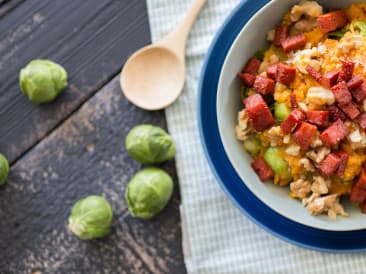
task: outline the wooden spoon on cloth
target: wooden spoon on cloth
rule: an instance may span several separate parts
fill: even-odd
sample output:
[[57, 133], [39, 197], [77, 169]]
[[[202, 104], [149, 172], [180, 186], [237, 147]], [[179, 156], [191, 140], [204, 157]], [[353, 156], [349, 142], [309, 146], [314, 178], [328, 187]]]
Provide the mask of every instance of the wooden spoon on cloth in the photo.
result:
[[187, 38], [193, 24], [207, 0], [196, 0], [191, 9], [179, 26], [175, 30], [160, 41], [156, 43], [143, 48], [134, 53], [127, 61], [122, 70], [120, 77], [120, 83], [122, 91], [130, 102], [141, 108], [148, 110], [156, 110], [165, 108], [174, 102], [180, 94], [183, 88], [185, 80], [185, 50]]

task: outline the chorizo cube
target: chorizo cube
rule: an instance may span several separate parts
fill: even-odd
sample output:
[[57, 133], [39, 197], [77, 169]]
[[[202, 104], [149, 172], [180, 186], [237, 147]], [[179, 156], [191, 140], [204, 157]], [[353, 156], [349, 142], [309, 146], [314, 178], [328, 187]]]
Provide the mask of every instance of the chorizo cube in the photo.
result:
[[355, 62], [351, 61], [346, 61], [342, 62], [342, 69], [340, 73], [339, 78], [343, 81], [349, 82], [348, 81], [352, 78], [355, 66]]
[[280, 62], [277, 66], [277, 71], [276, 78], [277, 82], [287, 85], [293, 82], [295, 78], [296, 74], [296, 70], [295, 68], [285, 64], [281, 63]]
[[296, 142], [302, 149], [307, 150], [312, 142], [315, 136], [316, 136], [317, 130], [316, 126], [310, 124], [305, 122], [301, 122], [299, 127], [296, 130], [293, 135], [293, 137]]
[[360, 188], [356, 183], [352, 188], [350, 195], [350, 201], [357, 203], [363, 203], [366, 199], [366, 189]]
[[366, 201], [363, 201], [360, 205], [361, 212], [364, 214], [366, 214]]
[[328, 108], [329, 116], [329, 120], [330, 122], [334, 122], [338, 120], [339, 119], [343, 121], [347, 118], [346, 116], [337, 106], [333, 105]]
[[352, 90], [359, 87], [360, 86], [364, 83], [364, 77], [362, 75], [358, 74], [356, 75], [354, 75], [347, 83], [347, 87], [351, 90]]
[[272, 79], [275, 80], [276, 80], [277, 72], [277, 68], [278, 64], [273, 64], [269, 66], [266, 71], [267, 77]]
[[248, 73], [254, 75], [256, 75], [258, 71], [261, 64], [261, 61], [255, 58], [250, 58], [243, 69], [243, 73]]
[[249, 86], [247, 87], [252, 87], [254, 83], [256, 77], [254, 75], [247, 73], [239, 73], [238, 76], [240, 78], [244, 85]]
[[356, 88], [351, 91], [354, 98], [357, 103], [361, 103], [366, 97], [366, 83], [362, 83], [359, 87]]
[[310, 110], [306, 112], [307, 120], [310, 123], [323, 127], [327, 125], [329, 116], [329, 111], [315, 110]]
[[359, 124], [362, 129], [366, 130], [366, 113], [362, 113], [358, 118], [358, 122]]
[[336, 101], [340, 104], [347, 104], [351, 102], [352, 101], [352, 97], [351, 94], [348, 89], [347, 85], [345, 81], [342, 81], [333, 86], [331, 89], [335, 97]]
[[325, 87], [326, 88], [330, 88], [336, 84], [341, 70], [335, 69], [334, 70], [327, 72], [323, 75], [321, 81], [321, 85]]
[[275, 85], [275, 81], [269, 78], [261, 76], [256, 76], [253, 86], [254, 90], [255, 90], [263, 95], [272, 94], [274, 93]]
[[349, 130], [347, 126], [342, 122], [343, 121], [339, 119], [335, 122], [329, 127], [324, 131], [321, 133], [320, 138], [322, 140], [323, 144], [329, 148], [337, 144], [342, 140], [349, 134]]
[[294, 109], [286, 119], [281, 123], [280, 128], [284, 135], [287, 135], [291, 133], [293, 129], [297, 126], [297, 124], [305, 119], [305, 116], [303, 112], [298, 109]]
[[331, 32], [339, 28], [343, 28], [347, 23], [347, 17], [345, 11], [341, 10], [331, 12], [318, 16], [317, 20], [318, 26], [320, 30], [322, 33], [326, 33]]
[[339, 104], [339, 106], [346, 115], [352, 120], [356, 119], [360, 114], [360, 112], [356, 105], [351, 102], [347, 104]]
[[297, 98], [296, 100], [296, 95], [293, 91], [290, 96], [290, 103], [292, 108], [296, 108], [298, 107]]
[[246, 110], [246, 112], [253, 127], [256, 131], [263, 131], [271, 127], [275, 124], [275, 121], [270, 110], [260, 94], [254, 94], [244, 99], [244, 103]]
[[282, 41], [281, 46], [285, 53], [289, 53], [290, 52], [301, 48], [305, 46], [306, 44], [306, 38], [304, 34], [302, 33], [294, 35], [290, 36], [289, 36], [285, 39]]
[[341, 176], [343, 175], [347, 165], [349, 157], [349, 155], [345, 152], [341, 150], [340, 151], [336, 151], [335, 154], [336, 155], [339, 157], [340, 161], [339, 165], [335, 173], [337, 176]]
[[276, 27], [275, 31], [275, 35], [273, 43], [276, 46], [281, 46], [282, 42], [288, 37], [289, 33], [289, 26], [287, 25], [280, 25]]
[[321, 173], [327, 176], [331, 175], [332, 174], [337, 170], [339, 166], [341, 161], [339, 157], [335, 154], [333, 153], [329, 153], [323, 161], [319, 166], [319, 171], [320, 169]]
[[264, 182], [274, 177], [274, 173], [272, 169], [271, 168], [262, 157], [260, 157], [254, 161], [251, 165], [253, 169], [258, 175], [261, 181]]
[[350, 200], [353, 202], [360, 203], [364, 202], [366, 199], [366, 170], [364, 169], [363, 169], [358, 179], [354, 185], [353, 185], [350, 196]]
[[319, 83], [321, 83], [322, 78], [322, 74], [315, 69], [315, 68], [308, 64], [305, 69], [306, 69], [306, 70], [311, 77]]

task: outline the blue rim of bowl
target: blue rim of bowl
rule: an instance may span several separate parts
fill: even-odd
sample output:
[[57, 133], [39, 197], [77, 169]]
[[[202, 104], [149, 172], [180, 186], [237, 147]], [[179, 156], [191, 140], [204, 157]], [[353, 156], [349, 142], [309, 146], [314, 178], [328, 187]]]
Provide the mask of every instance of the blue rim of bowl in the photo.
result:
[[202, 70], [199, 86], [198, 113], [199, 128], [201, 141], [206, 157], [215, 176], [225, 193], [230, 197], [233, 202], [249, 219], [268, 232], [288, 242], [302, 247], [319, 251], [345, 253], [366, 251], [366, 230], [346, 231], [328, 231], [310, 227], [304, 225], [293, 221], [279, 214], [267, 206], [252, 193], [243, 182], [234, 169], [227, 156], [222, 144], [218, 128], [216, 105], [216, 98], [219, 79], [222, 67], [224, 63], [226, 56], [238, 34], [249, 20], [257, 11], [271, 1], [268, 0], [259, 0], [255, 1], [242, 1], [231, 13], [222, 26], [213, 40], [206, 56]]

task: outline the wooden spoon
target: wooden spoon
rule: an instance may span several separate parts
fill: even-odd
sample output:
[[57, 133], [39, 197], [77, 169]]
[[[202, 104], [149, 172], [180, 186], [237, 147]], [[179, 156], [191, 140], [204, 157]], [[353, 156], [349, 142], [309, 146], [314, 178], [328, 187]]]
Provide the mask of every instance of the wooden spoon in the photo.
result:
[[122, 70], [120, 77], [120, 83], [122, 91], [130, 102], [141, 108], [148, 110], [156, 110], [164, 108], [168, 106], [174, 102], [180, 94], [183, 88], [185, 79], [185, 48], [189, 32], [193, 24], [207, 0], [196, 0], [191, 9], [183, 21], [177, 28], [177, 29], [155, 44], [143, 48], [134, 53], [127, 61]]

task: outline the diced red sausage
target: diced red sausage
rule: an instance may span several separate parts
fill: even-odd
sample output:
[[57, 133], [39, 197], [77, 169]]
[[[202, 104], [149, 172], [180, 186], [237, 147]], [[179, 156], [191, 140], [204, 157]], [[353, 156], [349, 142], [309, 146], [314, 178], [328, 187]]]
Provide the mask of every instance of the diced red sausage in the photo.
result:
[[273, 64], [269, 66], [266, 71], [267, 75], [267, 77], [272, 79], [275, 80], [276, 80], [277, 72], [277, 65], [279, 64]]
[[275, 121], [266, 103], [263, 99], [261, 95], [257, 94], [254, 94], [244, 99], [244, 104], [246, 108], [246, 112], [253, 127], [256, 131], [263, 131], [271, 127], [275, 124]]
[[297, 102], [296, 95], [293, 91], [290, 96], [290, 101], [292, 109], [293, 108], [297, 108], [298, 106]]
[[322, 77], [321, 83], [324, 87], [329, 88], [330, 88], [336, 84], [340, 73], [340, 70], [336, 69], [333, 70], [329, 72], [326, 72]]
[[366, 97], [366, 83], [362, 83], [360, 86], [352, 90], [352, 94], [354, 98], [357, 103], [361, 103]]
[[253, 75], [248, 73], [239, 73], [238, 76], [246, 86], [251, 87], [253, 86], [256, 76]]
[[285, 135], [290, 134], [292, 130], [296, 127], [297, 124], [305, 119], [305, 116], [303, 112], [297, 109], [294, 109], [290, 114], [282, 123], [280, 126], [280, 127], [282, 131]]
[[275, 35], [273, 43], [276, 46], [281, 46], [282, 42], [288, 37], [289, 33], [289, 26], [287, 25], [280, 25], [276, 27], [275, 31]]
[[360, 206], [361, 212], [364, 214], [366, 214], [366, 202], [365, 201], [361, 203]]
[[274, 173], [270, 166], [266, 163], [264, 159], [260, 157], [261, 158], [256, 159], [251, 165], [254, 170], [258, 175], [261, 181], [264, 182], [274, 177]]
[[341, 151], [336, 151], [335, 154], [339, 157], [340, 161], [339, 165], [335, 173], [337, 176], [341, 176], [343, 175], [346, 168], [349, 157], [349, 156], [346, 152], [339, 150]]
[[350, 200], [353, 202], [360, 203], [364, 202], [366, 199], [366, 170], [364, 169], [363, 169], [356, 183], [353, 185], [350, 196]]
[[261, 61], [255, 58], [250, 58], [243, 69], [243, 73], [247, 73], [251, 74], [256, 75], [261, 64]]
[[331, 88], [332, 91], [335, 96], [336, 101], [340, 104], [347, 104], [351, 102], [352, 101], [352, 97], [351, 94], [348, 89], [347, 85], [345, 81], [343, 81], [338, 83]]
[[294, 50], [300, 49], [301, 48], [305, 46], [306, 42], [306, 38], [304, 34], [302, 33], [294, 35], [288, 37], [284, 40], [282, 41], [281, 45], [285, 53], [288, 53]]
[[314, 110], [310, 110], [306, 112], [307, 120], [310, 123], [323, 127], [327, 125], [329, 116], [329, 111]]
[[261, 76], [256, 76], [253, 86], [254, 90], [264, 95], [271, 94], [275, 93], [274, 92], [275, 86], [275, 81], [269, 78], [268, 78]]
[[307, 65], [306, 68], [305, 68], [309, 75], [315, 80], [319, 83], [321, 83], [322, 78], [322, 74], [315, 69], [315, 68], [310, 65]]
[[295, 78], [296, 74], [296, 70], [295, 68], [285, 64], [281, 63], [279, 63], [277, 67], [277, 71], [276, 80], [281, 83], [287, 85], [293, 82]]
[[359, 124], [362, 129], [366, 130], [366, 113], [362, 113], [358, 118], [358, 120]]
[[317, 132], [317, 130], [316, 126], [310, 124], [305, 122], [301, 122], [300, 126], [297, 128], [293, 135], [293, 137], [297, 143], [302, 149], [307, 150], [312, 142]]
[[339, 104], [339, 106], [346, 115], [352, 120], [356, 119], [360, 114], [360, 112], [358, 108], [351, 102], [347, 104]]
[[364, 77], [362, 75], [358, 74], [359, 75], [355, 75], [350, 79], [352, 80], [348, 81], [347, 86], [350, 90], [352, 90], [356, 88], [357, 88], [364, 83]]
[[356, 184], [355, 184], [352, 189], [350, 195], [350, 201], [357, 203], [361, 203], [365, 202], [366, 198], [366, 189], [360, 187]]
[[342, 80], [340, 81], [344, 81], [349, 82], [347, 81], [351, 80], [354, 71], [355, 65], [356, 64], [352, 61], [344, 61], [342, 64], [342, 69], [340, 73], [339, 78]]
[[343, 121], [347, 118], [346, 116], [337, 106], [333, 105], [328, 108], [329, 114], [329, 120], [330, 122], [334, 122], [338, 120], [339, 119]]
[[347, 24], [347, 18], [345, 12], [342, 10], [339, 10], [331, 12], [318, 16], [317, 21], [319, 28], [322, 33], [326, 33], [331, 32], [337, 29], [342, 28]]
[[342, 140], [349, 134], [349, 130], [346, 125], [342, 122], [343, 121], [339, 119], [335, 122], [323, 132], [320, 136], [320, 138], [325, 146], [329, 147], [329, 148], [337, 144]]
[[339, 157], [335, 154], [333, 153], [329, 153], [323, 161], [319, 166], [319, 171], [320, 169], [321, 173], [327, 176], [331, 175], [332, 174], [337, 170], [339, 166], [341, 161]]

